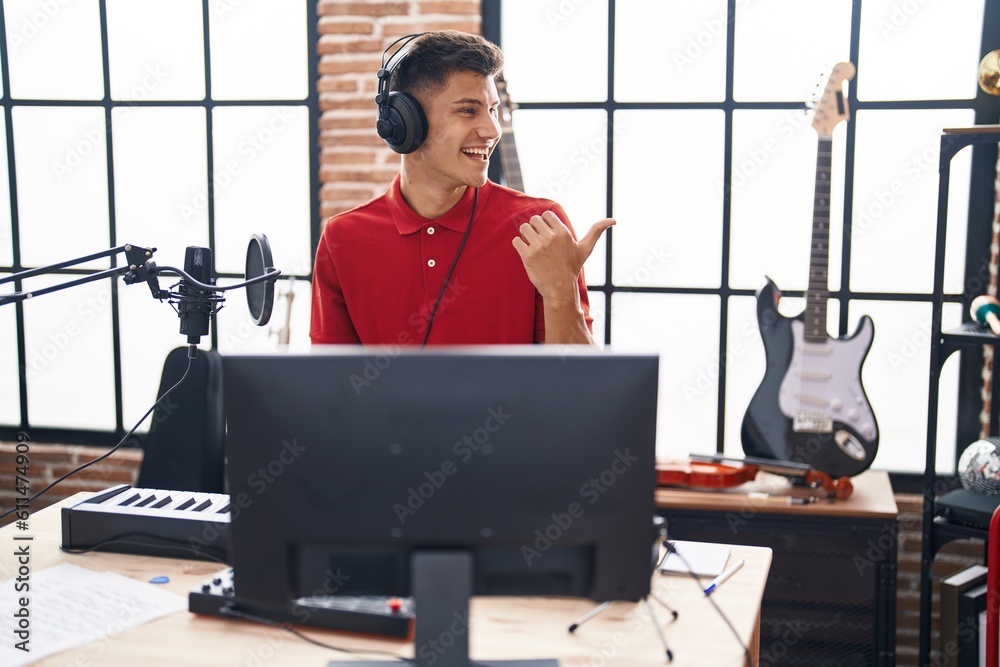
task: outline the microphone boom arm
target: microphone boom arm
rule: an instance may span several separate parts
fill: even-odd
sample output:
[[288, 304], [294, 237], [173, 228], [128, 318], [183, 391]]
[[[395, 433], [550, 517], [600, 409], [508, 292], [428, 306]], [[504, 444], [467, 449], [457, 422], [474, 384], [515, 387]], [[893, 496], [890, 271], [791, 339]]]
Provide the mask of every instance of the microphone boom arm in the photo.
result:
[[155, 263], [151, 269], [146, 263], [156, 250], [127, 244], [82, 257], [39, 268], [22, 271], [0, 278], [1, 284], [46, 274], [95, 259], [112, 256], [125, 252], [128, 265], [103, 271], [59, 284], [35, 290], [0, 295], [0, 306], [10, 303], [17, 303], [38, 296], [109, 277], [124, 276], [123, 280], [127, 285], [146, 280], [155, 298], [161, 298], [161, 292], [155, 278]]

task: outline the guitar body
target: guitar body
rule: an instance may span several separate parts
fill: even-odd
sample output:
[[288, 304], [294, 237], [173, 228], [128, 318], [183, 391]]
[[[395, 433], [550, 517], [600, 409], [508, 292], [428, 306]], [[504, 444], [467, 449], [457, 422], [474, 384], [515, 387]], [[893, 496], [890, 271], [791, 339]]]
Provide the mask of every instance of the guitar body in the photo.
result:
[[803, 317], [786, 318], [776, 310], [780, 292], [771, 280], [757, 294], [758, 322], [765, 350], [766, 368], [764, 377], [749, 405], [742, 424], [741, 435], [744, 451], [749, 456], [793, 461], [807, 464], [833, 477], [854, 476], [870, 467], [878, 449], [878, 430], [873, 411], [860, 380], [861, 368], [871, 346], [874, 330], [871, 317], [863, 317], [858, 329], [851, 337], [836, 339], [827, 337], [822, 343], [805, 340]]

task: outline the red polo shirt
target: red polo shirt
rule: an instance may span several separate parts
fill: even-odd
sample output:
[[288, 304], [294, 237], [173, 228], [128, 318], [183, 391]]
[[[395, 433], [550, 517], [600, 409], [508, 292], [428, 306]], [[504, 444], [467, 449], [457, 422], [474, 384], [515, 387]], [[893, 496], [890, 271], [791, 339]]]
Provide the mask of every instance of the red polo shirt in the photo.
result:
[[[435, 221], [420, 217], [403, 201], [398, 174], [385, 194], [351, 210], [332, 217], [325, 226], [318, 246], [313, 275], [311, 337], [313, 344], [420, 345], [427, 330], [430, 312], [465, 234], [473, 204], [474, 189], [469, 187], [460, 202]], [[544, 341], [543, 304], [511, 242], [519, 234], [518, 227], [532, 216], [550, 209], [573, 231], [563, 209], [551, 200], [538, 199], [489, 182], [480, 189], [472, 228], [435, 315], [428, 345], [525, 344]], [[583, 272], [577, 281], [588, 328], [592, 323]]]

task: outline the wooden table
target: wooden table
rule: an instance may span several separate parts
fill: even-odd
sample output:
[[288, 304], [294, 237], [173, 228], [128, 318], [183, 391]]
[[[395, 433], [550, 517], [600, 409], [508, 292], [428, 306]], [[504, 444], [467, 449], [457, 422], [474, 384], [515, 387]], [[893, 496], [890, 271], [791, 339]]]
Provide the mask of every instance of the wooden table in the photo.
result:
[[[577, 598], [477, 597], [471, 601], [471, 652], [474, 658], [558, 658], [562, 667], [591, 667], [598, 664], [637, 667], [666, 664], [663, 649], [645, 603], [616, 602], [570, 635], [568, 626], [596, 606], [592, 601]], [[269, 665], [324, 666], [330, 661], [358, 658], [309, 644], [285, 631], [248, 622], [224, 620], [182, 611], [126, 631], [113, 638], [78, 647], [40, 661], [40, 665], [152, 666], [157, 665]], [[0, 596], [15, 596], [12, 580], [19, 567], [13, 555], [16, 536], [32, 535], [31, 573], [67, 562], [98, 572], [111, 571], [145, 582], [158, 575], [169, 576], [168, 590], [185, 596], [219, 570], [220, 565], [198, 561], [97, 552], [77, 556], [61, 552], [60, 506], [81, 501], [89, 494], [80, 494], [31, 516], [29, 533], [16, 532], [12, 524], [0, 530]], [[653, 591], [661, 600], [680, 612], [677, 620], [653, 600], [654, 612], [674, 655], [674, 665], [744, 665], [744, 651], [691, 577], [678, 575], [655, 575]], [[733, 547], [730, 562], [743, 558], [747, 563], [711, 596], [726, 614], [744, 642], [754, 649], [758, 628], [760, 605], [771, 560], [771, 549], [756, 547]], [[399, 656], [413, 656], [413, 646], [403, 641], [306, 628], [304, 632], [321, 641], [355, 649], [387, 651]], [[3, 619], [0, 635], [13, 644], [13, 619]], [[384, 655], [374, 654], [361, 657], [387, 659]]]

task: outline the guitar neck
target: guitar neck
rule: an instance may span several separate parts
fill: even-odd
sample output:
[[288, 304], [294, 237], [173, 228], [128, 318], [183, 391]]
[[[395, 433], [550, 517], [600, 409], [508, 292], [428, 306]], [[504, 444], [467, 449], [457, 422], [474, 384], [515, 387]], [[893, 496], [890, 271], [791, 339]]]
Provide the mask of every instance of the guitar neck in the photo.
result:
[[508, 188], [523, 192], [524, 188], [523, 180], [520, 168], [513, 131], [513, 129], [509, 124], [505, 124], [503, 128], [503, 137], [500, 142], [499, 146], [501, 157], [501, 163], [506, 184]]
[[517, 191], [523, 192], [524, 188], [514, 136], [512, 121], [512, 113], [515, 107], [509, 97], [505, 81], [501, 78], [496, 81], [500, 104], [499, 120], [502, 132], [502, 136], [499, 146], [502, 170], [506, 186]]
[[828, 337], [826, 326], [827, 317], [829, 248], [830, 190], [832, 155], [832, 137], [820, 136], [818, 144], [809, 279], [808, 290], [806, 294], [805, 327], [804, 338], [810, 342], [824, 342]]

